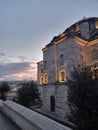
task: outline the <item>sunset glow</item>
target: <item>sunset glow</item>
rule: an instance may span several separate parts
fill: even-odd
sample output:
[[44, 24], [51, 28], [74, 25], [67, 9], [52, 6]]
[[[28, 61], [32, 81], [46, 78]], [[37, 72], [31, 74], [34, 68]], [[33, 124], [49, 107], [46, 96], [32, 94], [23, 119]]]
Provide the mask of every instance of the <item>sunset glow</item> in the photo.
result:
[[[48, 44], [52, 41], [53, 37], [60, 35], [63, 31], [75, 22], [83, 18], [83, 16], [90, 17], [96, 17], [98, 16], [97, 12], [98, 8], [98, 1], [96, 0], [86, 0], [85, 2], [77, 0], [73, 1], [73, 0], [66, 1], [66, 0], [59, 1], [61, 0], [45, 0], [47, 1], [41, 0], [0, 0], [0, 80], [18, 80], [31, 79], [36, 80], [37, 78], [37, 68], [36, 64], [37, 62], [42, 60], [43, 59], [42, 50], [45, 51], [48, 49], [43, 47]], [[98, 21], [96, 21], [96, 28], [98, 28]], [[60, 42], [56, 42], [53, 44], [57, 44]], [[64, 34], [60, 36], [63, 38]]]

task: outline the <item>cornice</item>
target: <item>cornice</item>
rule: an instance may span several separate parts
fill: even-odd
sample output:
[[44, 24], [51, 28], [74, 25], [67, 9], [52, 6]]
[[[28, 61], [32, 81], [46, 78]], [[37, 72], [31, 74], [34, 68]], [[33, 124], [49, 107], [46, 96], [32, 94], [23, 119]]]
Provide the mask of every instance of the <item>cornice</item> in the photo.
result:
[[53, 44], [58, 44], [64, 41], [67, 37], [65, 36], [60, 39], [60, 40], [53, 42]]
[[44, 52], [48, 50], [47, 49], [49, 48], [45, 47], [41, 50]]
[[43, 64], [43, 60], [38, 62], [36, 63], [38, 64]]
[[90, 46], [95, 44], [98, 43], [98, 38], [96, 39], [89, 42], [88, 41], [88, 45], [86, 46]]

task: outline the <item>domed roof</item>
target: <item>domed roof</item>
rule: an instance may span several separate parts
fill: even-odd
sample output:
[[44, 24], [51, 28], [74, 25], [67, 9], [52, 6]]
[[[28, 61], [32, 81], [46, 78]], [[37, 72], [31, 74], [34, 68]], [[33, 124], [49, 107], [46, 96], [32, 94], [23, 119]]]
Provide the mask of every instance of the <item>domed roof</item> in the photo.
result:
[[80, 23], [86, 21], [94, 20], [98, 20], [98, 17], [87, 17], [89, 18], [83, 17], [84, 18], [80, 20], [75, 23], [75, 24]]
[[[60, 33], [58, 36], [54, 36], [50, 43], [46, 45], [48, 47], [54, 44], [52, 43], [55, 42], [56, 42], [66, 36], [68, 37], [72, 37], [76, 36], [82, 38], [82, 39], [90, 41], [91, 40], [95, 39], [97, 37], [98, 39], [98, 29], [93, 29], [93, 31], [89, 30], [91, 31], [90, 34], [89, 38], [86, 38], [81, 35], [80, 30], [76, 31], [76, 26], [82, 23], [87, 21], [88, 22], [89, 22], [89, 27], [90, 26], [93, 26], [91, 25], [95, 23], [93, 21], [98, 21], [98, 17], [87, 17], [89, 18], [83, 17], [84, 18], [80, 20], [73, 24], [69, 27], [66, 29], [65, 30], [60, 36]], [[63, 34], [65, 36], [61, 37], [62, 34]], [[89, 21], [91, 21], [90, 23]]]

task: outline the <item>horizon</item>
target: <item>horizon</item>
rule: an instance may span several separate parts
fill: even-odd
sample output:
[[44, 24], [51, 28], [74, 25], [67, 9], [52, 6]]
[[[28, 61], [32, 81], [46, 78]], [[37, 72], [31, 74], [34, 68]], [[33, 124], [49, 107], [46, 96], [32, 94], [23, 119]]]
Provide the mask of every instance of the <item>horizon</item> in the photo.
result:
[[14, 80], [29, 80], [31, 79], [36, 81], [37, 79], [37, 64], [35, 64], [43, 59], [43, 54], [41, 50], [43, 48], [52, 40], [54, 36], [58, 36], [59, 34], [64, 32], [65, 30], [66, 29], [78, 21], [83, 19], [84, 15], [86, 18], [91, 17], [98, 17], [97, 13], [98, 5], [98, 1], [96, 0], [87, 0], [83, 1], [75, 0], [76, 1], [71, 0], [67, 1], [68, 0], [52, 0], [48, 1], [42, 0], [12, 0], [6, 1], [8, 0], [1, 0], [0, 3], [0, 19], [1, 17], [0, 24], [0, 46], [1, 44], [0, 51], [0, 81], [5, 80], [9, 81]]

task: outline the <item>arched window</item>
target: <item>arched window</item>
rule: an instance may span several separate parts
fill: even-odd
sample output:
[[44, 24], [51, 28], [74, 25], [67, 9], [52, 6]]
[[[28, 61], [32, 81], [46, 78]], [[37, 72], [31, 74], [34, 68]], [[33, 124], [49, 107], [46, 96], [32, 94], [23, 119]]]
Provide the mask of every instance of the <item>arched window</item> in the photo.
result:
[[40, 85], [44, 84], [43, 83], [43, 76], [41, 76], [40, 79]]
[[51, 111], [55, 112], [55, 97], [52, 95], [50, 98], [50, 107]]
[[43, 73], [43, 68], [41, 68], [41, 73]]
[[48, 82], [48, 75], [46, 74], [44, 74], [44, 83], [47, 84]]
[[61, 54], [60, 57], [60, 66], [64, 65], [64, 54]]
[[41, 63], [41, 70], [40, 70], [42, 74], [43, 72], [43, 65]]
[[94, 60], [97, 60], [98, 58], [98, 50], [96, 49], [94, 49], [91, 54], [92, 58], [92, 62]]

